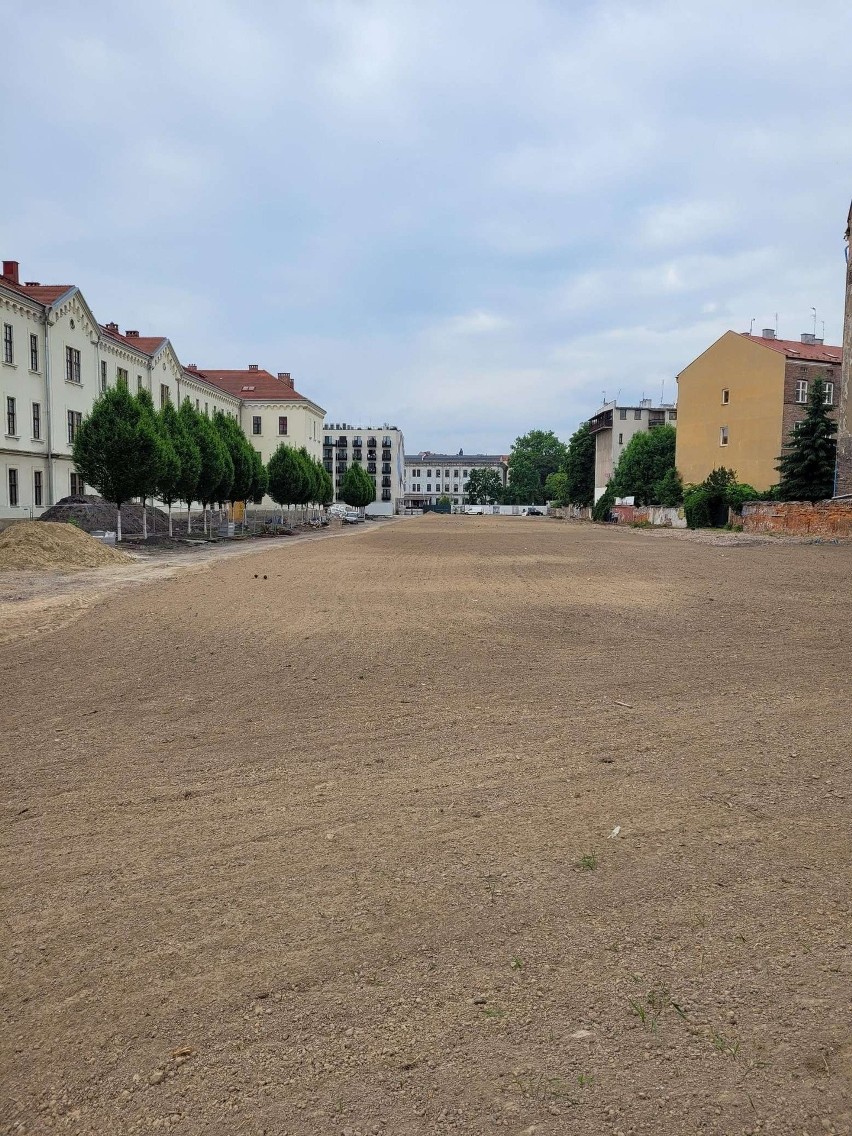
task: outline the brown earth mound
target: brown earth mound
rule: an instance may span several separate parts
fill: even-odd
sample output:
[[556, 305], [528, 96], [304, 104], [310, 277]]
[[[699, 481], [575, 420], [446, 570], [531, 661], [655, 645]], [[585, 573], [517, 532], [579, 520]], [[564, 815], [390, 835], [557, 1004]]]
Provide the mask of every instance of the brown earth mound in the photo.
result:
[[14, 524], [0, 534], [0, 569], [41, 569], [68, 570], [97, 567], [128, 562], [129, 558], [123, 553], [96, 540], [71, 524], [34, 521], [22, 521]]
[[[72, 522], [86, 532], [98, 530], [116, 531], [117, 515], [115, 506], [96, 495], [77, 495], [63, 498], [42, 513], [40, 519], [44, 521]], [[140, 535], [143, 530], [142, 520], [143, 508], [141, 504], [131, 503], [122, 506], [121, 512], [123, 536]], [[168, 532], [168, 514], [161, 509], [147, 506], [148, 532]]]

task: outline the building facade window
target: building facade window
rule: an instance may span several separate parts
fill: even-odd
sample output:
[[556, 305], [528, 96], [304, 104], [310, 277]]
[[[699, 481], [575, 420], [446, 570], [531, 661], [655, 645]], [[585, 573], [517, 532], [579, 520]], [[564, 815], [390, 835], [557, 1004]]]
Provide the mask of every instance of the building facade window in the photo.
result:
[[620, 420], [627, 420], [627, 409], [620, 409], [619, 414]]
[[125, 368], [117, 367], [116, 370], [116, 383], [122, 385], [127, 389], [128, 383], [128, 373]]
[[288, 420], [287, 416], [279, 416], [278, 423], [278, 431], [279, 435], [287, 435], [288, 431]]
[[32, 405], [32, 438], [37, 441], [41, 439], [40, 407], [40, 403], [34, 402]]
[[14, 364], [14, 350], [13, 329], [12, 325], [8, 323], [4, 323], [3, 328], [3, 362], [9, 364]]
[[677, 421], [677, 412], [674, 408], [668, 412], [669, 421]]
[[634, 409], [634, 420], [641, 421], [642, 414], [641, 409]]
[[618, 439], [618, 443], [619, 445], [623, 445], [623, 434], [619, 432]]
[[828, 406], [832, 406], [834, 402], [834, 382], [824, 382], [824, 404]]
[[70, 492], [72, 496], [83, 495], [85, 490], [85, 487], [83, 479], [79, 474], [74, 471], [70, 472]]
[[33, 502], [35, 507], [42, 507], [43, 503], [43, 472], [36, 470], [33, 475]]
[[8, 484], [9, 506], [17, 506], [19, 502], [18, 483], [18, 470], [11, 467], [8, 471]]
[[73, 444], [77, 431], [82, 423], [82, 412], [68, 411], [67, 414], [68, 436], [68, 444]]
[[39, 349], [38, 336], [35, 334], [30, 334], [29, 338], [30, 348], [30, 370], [37, 373], [39, 369]]
[[7, 436], [16, 437], [17, 433], [16, 399], [13, 397], [7, 397], [6, 402], [6, 411], [7, 415], [6, 432]]
[[720, 429], [720, 437], [719, 442], [720, 446], [727, 446], [729, 441], [728, 427], [723, 425]]
[[253, 435], [260, 435], [262, 432], [262, 421], [261, 416], [252, 416], [252, 431]]
[[160, 384], [160, 407], [161, 409], [167, 405], [170, 401], [170, 390], [168, 384]]
[[796, 384], [796, 402], [802, 404], [807, 403], [808, 397], [808, 384], [807, 380], [798, 380]]
[[66, 381], [81, 384], [81, 358], [79, 350], [71, 347], [66, 347]]
[[722, 390], [722, 394], [721, 401], [723, 405], [727, 405], [730, 400], [730, 390], [726, 388]]
[[143, 380], [141, 375], [137, 374], [137, 393], [143, 391]]
[[105, 361], [102, 361], [100, 365], [100, 389], [103, 394], [107, 389], [107, 365]]

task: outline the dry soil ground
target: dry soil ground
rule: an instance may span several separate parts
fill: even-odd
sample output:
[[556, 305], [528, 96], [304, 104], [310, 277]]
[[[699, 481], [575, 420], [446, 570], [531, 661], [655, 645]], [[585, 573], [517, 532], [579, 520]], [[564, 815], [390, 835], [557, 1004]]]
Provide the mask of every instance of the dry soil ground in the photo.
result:
[[8, 639], [2, 649], [3, 1008], [0, 1131], [120, 1133], [170, 1129], [187, 1134], [641, 1133], [849, 1133], [849, 787], [852, 546], [739, 542], [729, 547], [553, 521], [425, 516], [327, 541], [279, 546], [105, 595], [74, 620]]

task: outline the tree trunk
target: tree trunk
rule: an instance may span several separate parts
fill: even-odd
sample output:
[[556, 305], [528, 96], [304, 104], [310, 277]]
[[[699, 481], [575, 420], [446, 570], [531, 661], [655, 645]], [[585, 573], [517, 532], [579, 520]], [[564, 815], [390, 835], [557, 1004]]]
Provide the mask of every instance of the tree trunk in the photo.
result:
[[147, 540], [147, 515], [146, 498], [143, 497], [142, 502], [142, 524], [143, 540]]
[[172, 538], [173, 534], [172, 514], [171, 509], [171, 502], [169, 505], [169, 511], [168, 515], [169, 523], [169, 537]]
[[122, 538], [121, 521], [120, 502], [117, 506], [117, 541], [121, 542]]
[[191, 502], [187, 502], [187, 535], [189, 535], [191, 531]]

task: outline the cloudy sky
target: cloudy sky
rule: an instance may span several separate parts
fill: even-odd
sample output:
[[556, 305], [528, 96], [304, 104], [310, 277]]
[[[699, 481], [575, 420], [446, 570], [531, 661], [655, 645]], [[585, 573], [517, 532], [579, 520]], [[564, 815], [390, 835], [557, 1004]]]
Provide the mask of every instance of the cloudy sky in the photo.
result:
[[24, 279], [79, 284], [100, 320], [170, 336], [183, 361], [224, 368], [253, 364], [293, 372], [297, 387], [327, 409], [329, 420], [400, 425], [409, 449], [506, 451], [516, 435], [530, 428], [552, 428], [564, 438], [607, 397], [674, 396], [676, 373], [722, 332], [775, 325], [786, 338], [825, 324], [826, 341], [838, 343], [842, 321], [843, 231], [852, 189], [850, 151], [852, 6], [845, 0], [585, 2], [581, 0], [129, 0], [121, 5], [93, 0], [2, 1], [0, 253], [20, 262]]

